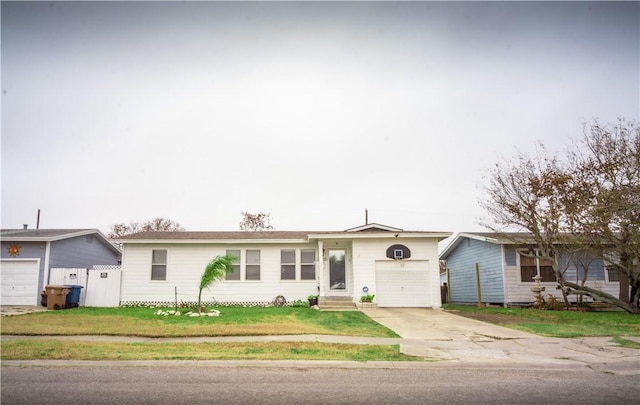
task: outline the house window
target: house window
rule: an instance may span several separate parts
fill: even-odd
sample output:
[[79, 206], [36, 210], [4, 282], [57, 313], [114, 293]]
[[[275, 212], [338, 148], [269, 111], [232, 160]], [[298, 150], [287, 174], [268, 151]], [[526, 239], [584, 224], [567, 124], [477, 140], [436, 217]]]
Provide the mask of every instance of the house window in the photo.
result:
[[295, 280], [296, 264], [295, 250], [291, 249], [292, 250], [281, 250], [281, 280]]
[[311, 249], [312, 250], [307, 250], [303, 249], [301, 252], [301, 280], [315, 280], [316, 277], [315, 272], [315, 250]]
[[246, 259], [245, 280], [260, 280], [260, 250], [246, 250]]
[[613, 266], [609, 266], [608, 268], [607, 266], [608, 280], [610, 282], [619, 282], [620, 280], [620, 274], [619, 270], [615, 267]]
[[152, 250], [151, 280], [166, 280], [167, 264], [167, 250]]
[[225, 273], [225, 280], [240, 280], [241, 274], [240, 276], [241, 254], [241, 250], [227, 250], [226, 255], [235, 257], [236, 258], [233, 263], [233, 267], [234, 269], [233, 273]]
[[534, 282], [533, 277], [538, 274], [538, 267], [536, 260], [538, 259], [541, 279], [540, 282], [556, 282], [556, 278], [550, 261], [534, 257], [520, 255], [520, 260], [521, 282]]

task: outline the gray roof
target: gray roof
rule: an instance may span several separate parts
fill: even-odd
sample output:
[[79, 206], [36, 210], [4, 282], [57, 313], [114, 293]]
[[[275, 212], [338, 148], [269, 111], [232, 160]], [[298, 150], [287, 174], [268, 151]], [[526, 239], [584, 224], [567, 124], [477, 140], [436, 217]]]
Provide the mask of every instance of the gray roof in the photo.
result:
[[314, 234], [323, 233], [332, 234], [337, 232], [317, 232], [295, 231], [174, 231], [145, 231], [116, 238], [117, 241], [150, 240], [232, 240], [257, 240], [261, 239], [266, 240], [288, 240], [295, 239], [306, 240], [309, 234]]
[[120, 250], [115, 246], [97, 229], [90, 229], [85, 228], [81, 229], [4, 229], [0, 230], [0, 238], [2, 241], [21, 242], [50, 242], [72, 238], [87, 235], [95, 235], [113, 250], [120, 254]]

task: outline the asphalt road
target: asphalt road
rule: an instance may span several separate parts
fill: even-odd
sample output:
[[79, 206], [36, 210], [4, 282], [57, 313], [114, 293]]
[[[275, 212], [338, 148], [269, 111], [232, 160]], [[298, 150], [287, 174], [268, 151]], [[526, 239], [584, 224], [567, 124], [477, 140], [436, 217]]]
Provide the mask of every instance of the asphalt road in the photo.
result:
[[156, 404], [324, 404], [497, 404], [610, 404], [637, 403], [640, 378], [637, 374], [620, 376], [594, 371], [587, 368], [546, 370], [537, 368], [461, 367], [441, 367], [410, 369], [359, 368], [343, 369], [304, 367], [293, 368], [249, 367], [215, 367], [184, 364], [177, 366], [170, 365], [134, 366], [3, 366], [1, 372], [1, 401], [2, 405], [21, 404]]

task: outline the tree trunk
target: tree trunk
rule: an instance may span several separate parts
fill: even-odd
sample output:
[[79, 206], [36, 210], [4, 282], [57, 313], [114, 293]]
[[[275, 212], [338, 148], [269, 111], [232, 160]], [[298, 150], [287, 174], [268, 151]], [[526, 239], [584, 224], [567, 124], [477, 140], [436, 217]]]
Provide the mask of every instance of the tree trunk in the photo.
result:
[[625, 302], [630, 303], [630, 284], [629, 279], [625, 273], [621, 271], [618, 271], [619, 277], [619, 298], [620, 300]]
[[640, 313], [640, 310], [637, 305], [633, 305], [627, 302], [625, 302], [613, 296], [602, 291], [598, 290], [585, 286], [580, 286], [579, 284], [565, 281], [564, 282], [565, 285], [577, 291], [581, 291], [593, 298], [598, 299], [602, 301], [616, 306], [630, 313]]

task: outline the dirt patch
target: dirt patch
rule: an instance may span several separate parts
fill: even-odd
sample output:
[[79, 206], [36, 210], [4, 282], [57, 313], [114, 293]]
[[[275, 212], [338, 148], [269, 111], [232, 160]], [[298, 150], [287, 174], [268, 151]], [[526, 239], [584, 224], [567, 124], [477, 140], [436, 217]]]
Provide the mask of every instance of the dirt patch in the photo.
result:
[[509, 315], [479, 311], [473, 312], [462, 311], [452, 310], [448, 310], [448, 312], [464, 317], [498, 325], [513, 324], [522, 323], [527, 321], [525, 318]]

